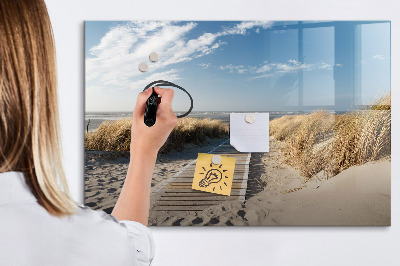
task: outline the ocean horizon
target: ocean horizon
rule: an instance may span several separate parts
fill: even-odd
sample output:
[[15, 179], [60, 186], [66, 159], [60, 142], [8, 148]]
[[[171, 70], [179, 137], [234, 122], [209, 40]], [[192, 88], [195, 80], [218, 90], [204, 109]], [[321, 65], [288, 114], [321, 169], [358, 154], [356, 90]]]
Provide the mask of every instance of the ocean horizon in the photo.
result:
[[[296, 115], [301, 114], [310, 113], [310, 111], [248, 111], [244, 112], [232, 111], [193, 111], [187, 116], [189, 117], [202, 119], [207, 118], [214, 119], [218, 119], [228, 124], [229, 120], [230, 113], [263, 113], [267, 112], [270, 116], [270, 120], [271, 120], [287, 115]], [[132, 116], [132, 112], [119, 112], [85, 112], [85, 123], [84, 128], [85, 132], [89, 129], [89, 132], [96, 130], [101, 123], [108, 120], [116, 120], [128, 118]], [[185, 112], [175, 112], [176, 115], [180, 115]], [[89, 119], [90, 120], [89, 127], [88, 125]], [[329, 111], [327, 112], [331, 112], [336, 113], [333, 111]]]

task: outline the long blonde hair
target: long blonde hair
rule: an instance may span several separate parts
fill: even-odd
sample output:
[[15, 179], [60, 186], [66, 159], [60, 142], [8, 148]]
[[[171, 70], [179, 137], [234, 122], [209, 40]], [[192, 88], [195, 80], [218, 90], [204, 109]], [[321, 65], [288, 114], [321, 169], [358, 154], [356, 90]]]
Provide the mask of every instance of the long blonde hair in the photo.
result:
[[69, 215], [73, 213], [76, 205], [71, 199], [62, 165], [62, 157], [59, 128], [55, 50], [52, 28], [46, 6], [43, 0], [0, 0], [0, 172], [15, 171], [23, 172], [27, 183], [40, 204], [51, 214], [58, 216]]

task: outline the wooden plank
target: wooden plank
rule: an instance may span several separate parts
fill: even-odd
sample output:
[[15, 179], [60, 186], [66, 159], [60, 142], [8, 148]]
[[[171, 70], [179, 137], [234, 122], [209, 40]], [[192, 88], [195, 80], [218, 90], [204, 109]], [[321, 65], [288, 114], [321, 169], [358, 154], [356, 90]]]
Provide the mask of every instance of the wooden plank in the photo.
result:
[[[193, 179], [194, 174], [194, 170], [190, 171], [186, 171], [182, 172], [179, 176], [176, 177], [185, 176], [191, 176]], [[238, 176], [239, 175], [243, 177], [243, 174], [245, 174], [247, 170], [244, 167], [244, 169], [236, 171], [236, 170], [235, 168], [234, 175], [234, 176]]]
[[243, 176], [242, 186], [242, 190], [240, 192], [240, 199], [243, 203], [245, 201], [245, 197], [247, 188], [248, 175], [249, 171], [249, 166], [251, 155], [251, 153], [249, 153], [246, 161], [247, 165], [246, 166], [246, 171]]
[[158, 211], [181, 211], [179, 212], [186, 211], [202, 211], [210, 206], [157, 206], [153, 208], [155, 209], [153, 210]]
[[[195, 171], [184, 171], [186, 172], [182, 172], [178, 177], [175, 178], [182, 177], [191, 177], [193, 180], [194, 172]], [[240, 171], [234, 171], [234, 177], [238, 177], [243, 178], [243, 174], [245, 174], [247, 170], [245, 169], [244, 169]]]
[[[164, 197], [188, 197], [207, 197], [222, 196], [218, 194], [204, 192], [193, 190], [192, 190], [189, 192], [183, 192], [179, 190], [174, 190], [172, 191], [164, 192], [159, 196]], [[230, 197], [235, 196], [239, 196], [239, 191], [232, 191]]]
[[[238, 170], [244, 169], [247, 164], [245, 161], [242, 163], [236, 163], [235, 166], [235, 171]], [[185, 169], [187, 171], [192, 170], [190, 171], [194, 171], [196, 167], [195, 166], [195, 165], [192, 166]]]
[[[243, 170], [244, 170], [247, 164], [248, 163], [243, 162], [245, 163], [236, 163], [235, 166], [235, 173], [238, 169], [238, 171]], [[192, 166], [187, 168], [186, 167], [185, 172], [187, 172], [194, 171], [196, 167], [194, 166]]]
[[[240, 165], [237, 170], [235, 167], [234, 174], [239, 174], [239, 173], [243, 174], [246, 170], [246, 166], [244, 164], [241, 168]], [[191, 174], [193, 178], [195, 170], [196, 169], [186, 169], [179, 174], [181, 175], [186, 175]], [[177, 175], [176, 177], [178, 177]]]
[[247, 155], [247, 153], [245, 154], [241, 154], [239, 155], [236, 153], [237, 154], [233, 153], [221, 153], [215, 152], [212, 154], [222, 154], [223, 156], [234, 157], [245, 155]]
[[[193, 196], [200, 192], [203, 196], [204, 195], [203, 193], [218, 195], [220, 195], [220, 194], [205, 192], [195, 190], [191, 189], [166, 189], [162, 192], [167, 194], [164, 195], [170, 195], [170, 193], [183, 193], [187, 195], [189, 195], [191, 192]], [[231, 191], [231, 195], [240, 195], [240, 189], [234, 189]]]
[[[185, 177], [178, 177], [174, 180], [175, 182], [184, 183], [192, 183], [193, 181], [193, 177], [189, 177], [187, 176]], [[240, 176], [236, 176], [236, 178], [234, 175], [233, 182], [242, 182], [242, 178]]]
[[[234, 179], [238, 179], [242, 180], [243, 179], [243, 175], [245, 172], [246, 171], [239, 173], [234, 173], [233, 178]], [[175, 180], [180, 180], [176, 178], [192, 179], [193, 181], [193, 175], [187, 175], [189, 174], [183, 175], [183, 174], [181, 175], [180, 176], [175, 178], [174, 180], [177, 179]]]
[[[245, 171], [246, 165], [237, 165], [237, 170], [236, 167], [234, 172], [237, 173], [241, 172], [243, 173]], [[187, 168], [189, 169], [184, 169], [186, 170], [182, 171], [181, 175], [182, 173], [185, 174], [190, 173], [194, 174], [195, 168]]]
[[[165, 187], [165, 189], [163, 189], [163, 191], [168, 192], [177, 192], [178, 189], [179, 191], [180, 192], [192, 192], [197, 190], [191, 189], [191, 186], [171, 186], [169, 187]], [[237, 190], [240, 192], [240, 190], [243, 188], [239, 187], [234, 187], [233, 186], [232, 191]], [[207, 193], [211, 193], [209, 192], [204, 192]]]
[[[181, 183], [177, 183], [173, 182], [175, 183], [171, 183], [165, 186], [166, 189], [174, 187], [185, 188], [192, 188], [192, 184], [191, 182]], [[236, 182], [232, 183], [232, 189], [241, 189], [242, 187], [242, 181], [240, 182]], [[224, 186], [223, 184], [220, 186]]]
[[[237, 167], [237, 170], [244, 169], [247, 164], [244, 160], [243, 163], [236, 163], [235, 166], [235, 171], [236, 169]], [[192, 166], [184, 169], [187, 171], [194, 171], [196, 167], [195, 166], [195, 165]]]
[[161, 196], [162, 201], [176, 201], [177, 199], [181, 201], [201, 201], [205, 199], [208, 200], [222, 201], [231, 200], [236, 200], [240, 198], [237, 196], [221, 196], [211, 195], [207, 193], [207, 195], [201, 196]]
[[164, 201], [160, 202], [157, 206], [208, 206], [220, 204], [222, 201], [209, 200], [207, 201], [201, 200], [203, 201]]

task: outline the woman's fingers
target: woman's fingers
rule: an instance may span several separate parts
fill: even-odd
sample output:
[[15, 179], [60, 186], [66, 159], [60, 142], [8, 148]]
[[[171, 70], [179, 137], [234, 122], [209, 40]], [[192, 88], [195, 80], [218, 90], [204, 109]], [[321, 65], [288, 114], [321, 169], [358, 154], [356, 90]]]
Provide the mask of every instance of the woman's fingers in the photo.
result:
[[140, 117], [144, 116], [146, 103], [147, 99], [149, 98], [152, 93], [152, 88], [148, 88], [148, 89], [140, 93], [139, 94], [137, 98], [136, 106], [135, 106], [133, 114], [136, 117]]
[[[168, 88], [164, 88], [154, 87], [155, 92], [161, 96], [161, 102], [157, 110], [157, 116], [170, 124], [174, 126], [178, 123], [178, 119], [173, 111], [171, 106], [174, 96], [174, 90]], [[140, 119], [144, 116], [146, 103], [148, 99], [152, 93], [152, 87], [138, 94], [136, 105], [134, 109], [133, 116], [138, 119]]]
[[167, 105], [171, 106], [173, 100], [174, 94], [174, 90], [169, 88], [164, 88], [154, 87], [155, 92], [160, 95], [161, 95], [161, 101], [160, 105]]

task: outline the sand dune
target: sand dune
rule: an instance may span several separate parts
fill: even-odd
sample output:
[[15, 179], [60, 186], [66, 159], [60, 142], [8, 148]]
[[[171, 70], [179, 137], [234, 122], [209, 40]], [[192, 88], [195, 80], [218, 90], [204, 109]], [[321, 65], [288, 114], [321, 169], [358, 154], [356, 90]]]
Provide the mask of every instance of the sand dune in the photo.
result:
[[294, 193], [289, 193], [278, 198], [279, 202], [270, 207], [271, 204], [263, 204], [262, 195], [260, 195], [253, 200], [259, 200], [261, 206], [269, 210], [269, 215], [268, 219], [282, 225], [390, 225], [391, 203], [391, 189], [390, 185], [391, 177], [391, 163], [387, 160], [378, 162], [374, 162], [363, 165], [351, 167], [334, 177], [324, 182], [315, 181], [310, 183], [307, 187]]
[[285, 191], [278, 196], [270, 191], [261, 192], [247, 201], [243, 206], [230, 206], [225, 203], [205, 211], [200, 216], [209, 217], [206, 219], [219, 219], [220, 217], [232, 224], [253, 225], [391, 225], [390, 216], [391, 212], [390, 167], [391, 163], [388, 159], [378, 162], [372, 162], [364, 165], [351, 167], [329, 180], [313, 180], [297, 190]]

